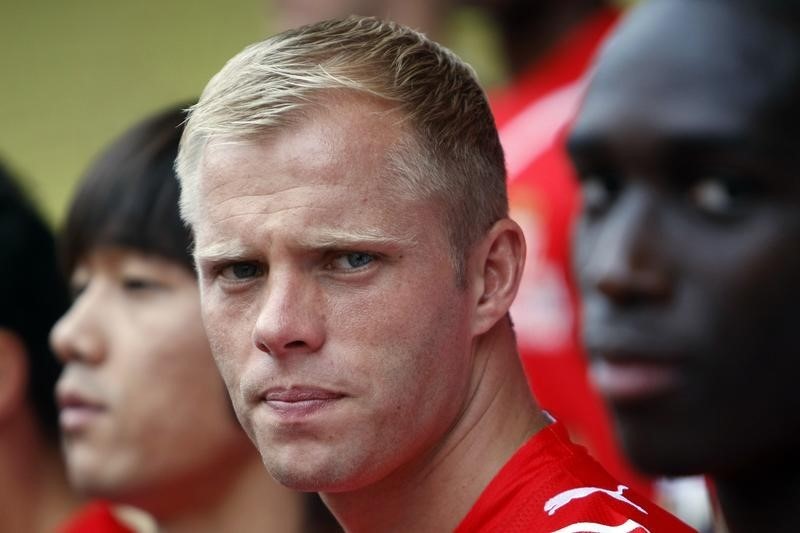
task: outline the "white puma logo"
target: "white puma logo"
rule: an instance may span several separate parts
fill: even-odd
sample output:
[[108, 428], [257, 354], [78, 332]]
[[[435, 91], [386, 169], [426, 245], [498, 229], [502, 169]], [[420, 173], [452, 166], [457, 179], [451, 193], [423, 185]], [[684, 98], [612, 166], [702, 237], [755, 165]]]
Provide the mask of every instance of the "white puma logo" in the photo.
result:
[[582, 487], [568, 490], [561, 493], [548, 500], [544, 506], [544, 510], [551, 516], [559, 509], [575, 499], [584, 498], [596, 493], [602, 493], [632, 506], [646, 515], [647, 511], [622, 495], [622, 492], [629, 487], [622, 485], [618, 485], [617, 490], [615, 491], [594, 487]]
[[629, 519], [624, 523], [617, 526], [610, 526], [597, 523], [581, 522], [583, 523], [576, 523], [553, 532], [554, 533], [631, 533], [637, 530], [642, 530], [647, 533], [650, 533], [648, 529], [634, 521]]

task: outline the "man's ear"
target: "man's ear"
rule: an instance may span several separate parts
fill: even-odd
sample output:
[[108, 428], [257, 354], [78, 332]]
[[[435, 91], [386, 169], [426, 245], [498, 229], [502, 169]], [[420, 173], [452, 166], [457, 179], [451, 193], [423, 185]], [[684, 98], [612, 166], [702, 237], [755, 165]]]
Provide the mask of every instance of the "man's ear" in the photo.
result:
[[0, 328], [0, 424], [23, 407], [26, 400], [26, 396], [28, 376], [28, 364], [24, 344], [18, 335], [6, 328]]
[[474, 246], [470, 257], [471, 267], [470, 276], [475, 298], [475, 312], [473, 322], [473, 335], [480, 335], [487, 332], [501, 319], [506, 316], [518, 290], [525, 262], [526, 247], [523, 232], [517, 223], [510, 219], [505, 218], [496, 222], [480, 241]]

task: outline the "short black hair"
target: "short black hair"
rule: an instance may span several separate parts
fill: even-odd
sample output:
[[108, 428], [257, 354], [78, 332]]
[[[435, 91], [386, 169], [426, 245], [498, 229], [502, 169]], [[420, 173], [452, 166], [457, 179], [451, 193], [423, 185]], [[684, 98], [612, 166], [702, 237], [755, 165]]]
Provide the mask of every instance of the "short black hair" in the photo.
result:
[[180, 219], [178, 205], [180, 190], [174, 167], [185, 118], [185, 110], [191, 103], [174, 106], [144, 120], [127, 131], [102, 152], [85, 175], [69, 209], [61, 240], [61, 255], [65, 271], [71, 275], [79, 262], [96, 248], [117, 246], [132, 249], [174, 261], [193, 272], [193, 261], [191, 253], [192, 234]]
[[65, 282], [58, 267], [54, 239], [50, 229], [14, 180], [9, 171], [0, 163], [0, 328], [6, 328], [15, 333], [23, 343], [27, 357], [28, 367], [27, 393], [42, 430], [54, 443], [58, 440], [58, 415], [53, 391], [62, 367], [49, 347], [49, 333], [55, 323], [68, 309], [69, 297]]

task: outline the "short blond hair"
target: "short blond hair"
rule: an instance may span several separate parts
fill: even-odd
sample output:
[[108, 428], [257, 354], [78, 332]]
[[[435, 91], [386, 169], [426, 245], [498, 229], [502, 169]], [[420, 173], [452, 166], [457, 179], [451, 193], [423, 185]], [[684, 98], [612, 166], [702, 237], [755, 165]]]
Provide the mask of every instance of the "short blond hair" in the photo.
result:
[[181, 214], [190, 225], [196, 221], [197, 211], [195, 193], [204, 148], [211, 139], [249, 139], [287, 127], [301, 115], [300, 111], [335, 89], [366, 94], [385, 102], [404, 117], [402, 127], [410, 131], [391, 155], [390, 172], [413, 194], [440, 202], [459, 277], [463, 277], [463, 258], [468, 248], [498, 220], [508, 215], [503, 154], [489, 105], [472, 69], [450, 51], [407, 27], [373, 18], [352, 16], [346, 19], [326, 21], [290, 30], [249, 46], [233, 58], [209, 82], [197, 104], [191, 108], [175, 166], [181, 183]]

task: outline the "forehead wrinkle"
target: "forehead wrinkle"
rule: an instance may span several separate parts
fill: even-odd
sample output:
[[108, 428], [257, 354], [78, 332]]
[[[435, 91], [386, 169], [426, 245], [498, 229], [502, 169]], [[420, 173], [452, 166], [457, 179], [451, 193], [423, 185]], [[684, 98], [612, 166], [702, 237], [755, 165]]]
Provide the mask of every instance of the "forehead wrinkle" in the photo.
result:
[[323, 211], [327, 209], [325, 206], [310, 206], [302, 204], [304, 205], [286, 206], [274, 209], [275, 210], [258, 209], [251, 211], [236, 212], [222, 217], [216, 222], [219, 223], [236, 219], [242, 217], [247, 217], [257, 215], [276, 215], [281, 213], [300, 209], [305, 210], [312, 210]]
[[[287, 185], [279, 190], [260, 193], [253, 193], [249, 194], [237, 192], [227, 198], [214, 201], [213, 208], [219, 208], [232, 201], [248, 201], [253, 202], [261, 200], [267, 200], [296, 191], [300, 192], [305, 200], [307, 196], [306, 188], [315, 191], [321, 186], [328, 188], [335, 188], [349, 190], [350, 186], [346, 183], [337, 183], [337, 180], [331, 179], [325, 179], [315, 183], [308, 183]], [[205, 200], [208, 202], [212, 192], [222, 188], [231, 183], [224, 180], [216, 180], [221, 182], [212, 189], [205, 191]], [[253, 182], [262, 181], [269, 181], [269, 178], [262, 176], [251, 177], [251, 175], [240, 179], [252, 179]]]

